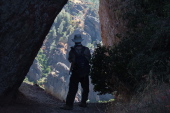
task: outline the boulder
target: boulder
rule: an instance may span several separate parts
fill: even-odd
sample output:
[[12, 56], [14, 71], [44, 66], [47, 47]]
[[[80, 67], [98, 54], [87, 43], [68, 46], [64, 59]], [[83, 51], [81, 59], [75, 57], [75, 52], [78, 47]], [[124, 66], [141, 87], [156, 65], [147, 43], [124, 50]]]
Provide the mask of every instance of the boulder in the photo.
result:
[[60, 62], [58, 62], [56, 68], [57, 69], [53, 71], [48, 75], [47, 79], [47, 83], [45, 85], [45, 90], [49, 93], [56, 97], [57, 98], [61, 100], [65, 100], [68, 90], [69, 78], [69, 68], [64, 64]]
[[16, 94], [20, 86], [29, 70], [29, 69], [33, 62], [47, 34], [55, 18], [67, 2], [67, 0], [12, 0], [14, 1], [8, 0], [1, 0], [0, 3], [1, 18], [0, 19], [0, 36], [1, 34], [0, 45], [1, 50], [0, 53], [0, 70], [1, 74], [0, 79], [0, 104], [9, 103], [10, 103], [13, 98], [16, 97]]
[[41, 77], [42, 73], [41, 68], [37, 60], [35, 59], [31, 67], [30, 68], [29, 72], [27, 74], [28, 80], [33, 82], [36, 83], [37, 83], [37, 79], [38, 81]]

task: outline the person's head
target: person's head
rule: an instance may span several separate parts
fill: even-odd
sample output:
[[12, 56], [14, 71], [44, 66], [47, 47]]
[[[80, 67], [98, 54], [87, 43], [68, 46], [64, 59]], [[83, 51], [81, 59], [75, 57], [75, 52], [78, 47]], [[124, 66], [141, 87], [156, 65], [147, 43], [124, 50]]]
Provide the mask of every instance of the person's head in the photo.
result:
[[74, 37], [75, 38], [71, 40], [74, 42], [76, 43], [74, 44], [81, 44], [81, 43], [83, 40], [81, 36], [81, 34], [75, 34]]

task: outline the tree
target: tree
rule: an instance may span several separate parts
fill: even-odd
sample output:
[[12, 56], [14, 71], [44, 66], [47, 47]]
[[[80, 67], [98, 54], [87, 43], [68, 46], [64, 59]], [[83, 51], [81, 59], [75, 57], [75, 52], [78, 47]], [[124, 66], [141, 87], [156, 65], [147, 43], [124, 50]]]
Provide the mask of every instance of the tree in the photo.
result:
[[58, 31], [59, 34], [62, 34], [63, 32], [65, 21], [62, 21], [59, 26]]

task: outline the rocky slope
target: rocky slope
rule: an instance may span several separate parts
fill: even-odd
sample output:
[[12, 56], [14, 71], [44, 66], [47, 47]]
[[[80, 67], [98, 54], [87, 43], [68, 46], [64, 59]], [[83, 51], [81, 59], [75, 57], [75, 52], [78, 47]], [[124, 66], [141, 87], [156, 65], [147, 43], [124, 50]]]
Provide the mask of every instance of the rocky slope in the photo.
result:
[[13, 1], [9, 0], [1, 0], [0, 3], [1, 16], [0, 19], [0, 37], [1, 35], [0, 44], [0, 49], [1, 47], [0, 56], [0, 66], [1, 64], [0, 70], [1, 74], [0, 79], [0, 104], [2, 104], [6, 101], [11, 100], [11, 99], [15, 94], [25, 77], [38, 51], [42, 44], [44, 39], [48, 32], [55, 18], [62, 8], [67, 2], [67, 0], [17, 0]]

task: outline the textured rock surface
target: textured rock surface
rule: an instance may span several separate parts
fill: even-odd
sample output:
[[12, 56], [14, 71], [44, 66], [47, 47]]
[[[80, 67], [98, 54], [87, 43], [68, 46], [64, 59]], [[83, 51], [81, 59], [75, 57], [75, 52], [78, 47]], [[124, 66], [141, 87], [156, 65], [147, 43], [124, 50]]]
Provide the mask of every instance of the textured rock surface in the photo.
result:
[[100, 0], [99, 14], [101, 26], [101, 35], [104, 46], [105, 45], [109, 46], [115, 44], [120, 41], [119, 37], [121, 37], [120, 34], [124, 36], [125, 34], [126, 29], [125, 24], [126, 26], [126, 21], [123, 20], [123, 13], [121, 13], [126, 11], [126, 2], [128, 1], [114, 0]]
[[101, 41], [100, 26], [100, 24], [99, 19], [94, 16], [89, 16], [87, 15], [86, 19], [85, 17], [85, 21], [84, 32], [85, 30], [87, 34], [88, 33], [91, 37], [92, 41], [97, 41], [95, 40]]
[[17, 0], [13, 1], [9, 0], [1, 0], [0, 3], [0, 9], [1, 13], [0, 22], [0, 49], [1, 47], [0, 56], [0, 73], [1, 71], [0, 80], [0, 103], [2, 104], [6, 101], [10, 100], [14, 95], [18, 89], [26, 75], [38, 51], [42, 44], [44, 39], [48, 32], [55, 18], [62, 8], [67, 1], [68, 0]]
[[47, 79], [47, 83], [45, 85], [45, 90], [49, 93], [56, 97], [57, 98], [61, 100], [65, 100], [68, 90], [69, 76], [69, 68], [64, 64], [60, 62], [59, 61], [56, 65], [56, 69], [58, 70], [54, 70], [48, 75]]
[[29, 73], [28, 71], [27, 76], [29, 80], [30, 81], [31, 81], [35, 83], [38, 82], [36, 81], [40, 79], [42, 75], [42, 71], [40, 66], [37, 60], [35, 59], [31, 67], [30, 68]]

